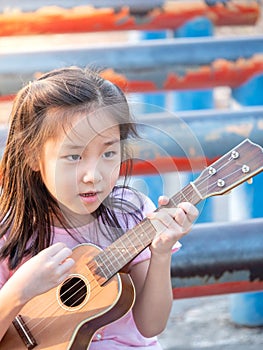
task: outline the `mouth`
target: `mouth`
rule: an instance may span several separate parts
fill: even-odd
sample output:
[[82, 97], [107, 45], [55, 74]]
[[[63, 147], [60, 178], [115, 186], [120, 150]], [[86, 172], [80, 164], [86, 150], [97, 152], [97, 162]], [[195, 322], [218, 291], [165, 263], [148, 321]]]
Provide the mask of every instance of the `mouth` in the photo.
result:
[[83, 197], [92, 197], [97, 195], [97, 192], [87, 192], [85, 193], [81, 193], [80, 196]]
[[98, 199], [99, 192], [92, 191], [88, 192], [80, 193], [80, 198], [84, 201], [82, 202], [88, 203], [92, 203], [97, 201]]

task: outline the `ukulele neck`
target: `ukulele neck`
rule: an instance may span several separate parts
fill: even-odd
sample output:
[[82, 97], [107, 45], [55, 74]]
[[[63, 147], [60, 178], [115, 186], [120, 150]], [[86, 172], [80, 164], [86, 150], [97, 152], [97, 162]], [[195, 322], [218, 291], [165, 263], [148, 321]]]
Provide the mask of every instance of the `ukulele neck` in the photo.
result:
[[[156, 231], [149, 219], [144, 219], [133, 228], [129, 230], [115, 241], [114, 243], [109, 246], [102, 252], [95, 257], [95, 274], [101, 278], [100, 283], [103, 284], [109, 280], [113, 276], [132, 260], [147, 247], [151, 244], [156, 234]], [[168, 204], [157, 209], [158, 210], [163, 207], [175, 207], [181, 202], [185, 201], [190, 202], [195, 205], [202, 200], [201, 196], [194, 183], [190, 183], [170, 199]]]

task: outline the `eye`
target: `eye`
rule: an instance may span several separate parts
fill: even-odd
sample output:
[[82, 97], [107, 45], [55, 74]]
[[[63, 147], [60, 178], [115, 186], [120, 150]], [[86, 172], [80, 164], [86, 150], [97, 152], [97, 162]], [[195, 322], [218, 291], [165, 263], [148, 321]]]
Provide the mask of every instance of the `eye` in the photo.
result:
[[81, 156], [77, 154], [72, 154], [74, 155], [70, 155], [66, 156], [66, 159], [70, 161], [77, 161], [81, 160]]
[[103, 158], [109, 159], [113, 158], [116, 154], [116, 152], [114, 151], [108, 151], [104, 153], [103, 154]]

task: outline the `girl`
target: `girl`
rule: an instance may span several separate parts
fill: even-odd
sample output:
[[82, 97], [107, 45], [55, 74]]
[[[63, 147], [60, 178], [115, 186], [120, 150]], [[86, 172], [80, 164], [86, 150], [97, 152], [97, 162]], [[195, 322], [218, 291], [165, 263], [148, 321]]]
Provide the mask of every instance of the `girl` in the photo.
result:
[[[124, 268], [132, 278], [136, 293], [136, 300], [132, 309], [123, 317], [99, 330], [93, 338], [90, 349], [157, 349], [161, 348], [155, 337], [165, 328], [172, 302], [170, 271], [171, 251], [176, 242], [189, 231], [198, 213], [196, 208], [188, 202], [181, 203], [175, 208], [163, 208], [156, 212], [153, 204], [148, 198], [128, 188], [126, 181], [131, 163], [127, 147], [127, 138], [137, 135], [135, 125], [131, 118], [128, 105], [124, 95], [117, 86], [102, 78], [95, 72], [74, 67], [51, 71], [25, 86], [18, 94], [13, 105], [9, 134], [2, 160], [2, 189], [0, 205], [0, 289], [0, 341], [23, 306], [33, 298], [57, 286], [68, 278], [75, 262], [72, 256], [72, 248], [81, 243], [93, 243], [104, 249], [147, 215], [157, 234], [150, 245]], [[124, 185], [117, 185], [121, 166], [125, 163]], [[162, 197], [159, 204], [168, 204], [168, 198]]]

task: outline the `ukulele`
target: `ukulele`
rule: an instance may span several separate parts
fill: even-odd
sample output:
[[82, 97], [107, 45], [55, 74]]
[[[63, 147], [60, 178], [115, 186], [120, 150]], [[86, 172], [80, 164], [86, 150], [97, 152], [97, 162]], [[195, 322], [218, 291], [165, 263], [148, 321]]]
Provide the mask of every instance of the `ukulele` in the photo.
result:
[[[137, 225], [133, 229], [129, 230], [112, 244], [103, 250], [92, 244], [81, 244], [73, 249], [73, 258], [76, 263], [70, 276], [56, 288], [34, 298], [24, 306], [11, 325], [0, 343], [0, 350], [46, 349], [53, 350], [84, 350], [88, 349], [94, 335], [98, 329], [122, 317], [132, 308], [135, 298], [134, 288], [130, 275], [118, 272], [151, 243], [155, 236], [156, 232], [149, 219], [144, 219]], [[163, 207], [175, 206], [182, 201], [188, 201], [195, 205], [206, 198], [227, 193], [233, 188], [250, 179], [255, 175], [263, 171], [263, 149], [258, 145], [246, 139], [211, 165], [204, 169], [198, 178], [190, 183], [170, 199], [169, 203]]]

